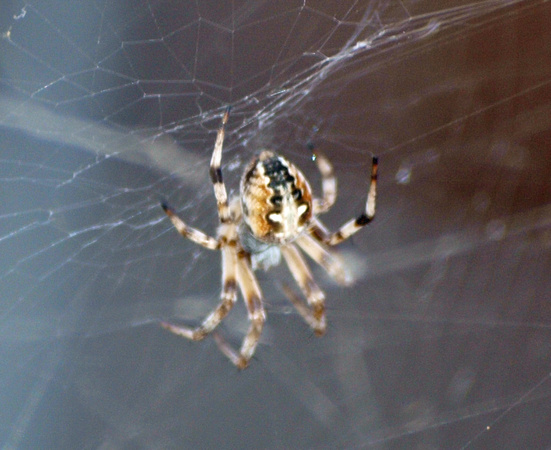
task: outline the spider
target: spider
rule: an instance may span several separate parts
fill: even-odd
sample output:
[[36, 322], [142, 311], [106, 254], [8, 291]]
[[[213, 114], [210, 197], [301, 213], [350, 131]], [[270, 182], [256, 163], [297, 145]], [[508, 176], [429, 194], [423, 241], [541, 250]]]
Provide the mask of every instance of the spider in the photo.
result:
[[222, 118], [210, 164], [210, 175], [214, 188], [220, 222], [216, 238], [190, 227], [164, 203], [162, 207], [179, 233], [184, 237], [208, 249], [222, 251], [222, 287], [219, 305], [194, 329], [161, 321], [162, 326], [175, 334], [195, 341], [203, 339], [216, 328], [234, 306], [239, 288], [245, 301], [250, 324], [239, 351], [233, 348], [215, 333], [214, 337], [220, 349], [238, 369], [245, 369], [254, 354], [266, 319], [261, 291], [253, 271], [260, 268], [265, 270], [279, 263], [281, 254], [306, 300], [306, 305], [285, 285], [285, 292], [307, 324], [320, 336], [326, 332], [324, 294], [314, 281], [311, 273], [299, 249], [321, 266], [340, 284], [347, 284], [348, 280], [338, 258], [329, 251], [328, 247], [341, 243], [370, 222], [375, 214], [377, 175], [377, 158], [373, 157], [370, 184], [365, 210], [360, 216], [347, 222], [336, 232], [330, 233], [317, 218], [318, 214], [326, 213], [335, 202], [337, 189], [332, 167], [328, 159], [318, 152], [313, 154], [322, 178], [323, 199], [314, 198], [308, 182], [300, 170], [286, 159], [266, 149], [254, 157], [243, 174], [240, 184], [240, 197], [229, 201], [222, 176], [221, 159], [226, 125], [230, 111], [229, 107]]

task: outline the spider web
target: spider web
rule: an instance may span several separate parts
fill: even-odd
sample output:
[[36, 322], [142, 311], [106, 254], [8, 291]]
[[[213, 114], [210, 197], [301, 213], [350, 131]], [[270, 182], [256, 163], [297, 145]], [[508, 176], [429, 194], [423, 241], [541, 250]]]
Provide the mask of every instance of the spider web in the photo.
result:
[[[546, 1], [285, 1], [13, 1], [0, 5], [0, 287], [0, 358], [0, 440], [6, 448], [245, 448], [485, 448], [540, 448], [550, 444], [551, 342], [550, 276], [551, 202], [549, 153], [551, 8]], [[274, 148], [301, 167], [319, 193], [319, 179], [306, 144], [313, 141], [333, 162], [339, 182], [338, 202], [323, 219], [332, 230], [360, 212], [367, 192], [371, 154], [381, 157], [377, 220], [340, 248], [357, 279], [350, 289], [333, 285], [316, 266], [312, 271], [328, 297], [328, 335], [316, 340], [280, 292], [281, 284], [291, 280], [284, 266], [259, 275], [269, 318], [251, 367], [239, 374], [218, 351], [212, 339], [193, 344], [163, 331], [156, 323], [163, 318], [194, 325], [217, 304], [220, 285], [219, 256], [179, 238], [159, 206], [165, 200], [191, 225], [214, 235], [218, 216], [207, 169], [222, 111], [232, 104], [223, 158], [224, 177], [233, 196], [243, 167], [259, 148]], [[219, 330], [236, 345], [247, 327], [245, 309], [240, 303]]]

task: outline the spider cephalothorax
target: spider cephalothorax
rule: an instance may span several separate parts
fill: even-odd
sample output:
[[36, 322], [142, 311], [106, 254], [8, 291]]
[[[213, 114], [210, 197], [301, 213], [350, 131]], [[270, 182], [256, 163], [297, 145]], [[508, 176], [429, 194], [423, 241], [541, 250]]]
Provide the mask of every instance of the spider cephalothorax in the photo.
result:
[[[324, 334], [326, 328], [324, 294], [317, 285], [299, 249], [320, 265], [339, 283], [347, 285], [348, 279], [339, 261], [328, 248], [345, 240], [371, 221], [375, 214], [377, 174], [377, 159], [373, 157], [370, 184], [365, 210], [360, 216], [347, 222], [337, 232], [329, 233], [316, 216], [327, 212], [336, 200], [336, 182], [330, 161], [319, 153], [314, 156], [322, 178], [323, 199], [313, 198], [310, 187], [303, 174], [285, 158], [266, 150], [253, 159], [242, 177], [240, 198], [229, 202], [222, 177], [221, 162], [225, 126], [229, 115], [229, 108], [224, 115], [217, 137], [211, 161], [210, 172], [217, 204], [220, 223], [216, 239], [190, 227], [165, 204], [161, 205], [181, 235], [208, 249], [222, 251], [222, 290], [219, 304], [198, 327], [193, 328], [162, 322], [162, 326], [174, 333], [192, 340], [200, 340], [215, 329], [235, 304], [238, 286], [247, 308], [250, 325], [240, 349], [236, 350], [215, 334], [215, 338], [221, 351], [240, 369], [245, 368], [254, 354], [266, 318], [260, 289], [253, 270], [260, 267], [266, 269], [278, 262], [281, 254], [306, 299], [306, 305], [284, 284], [285, 292], [299, 313], [318, 335]], [[272, 257], [274, 249], [277, 257]]]
[[310, 187], [303, 174], [292, 164], [284, 158], [270, 151], [265, 150], [252, 160], [241, 179], [241, 198], [243, 219], [255, 238], [265, 243], [280, 244], [291, 242], [305, 230], [312, 216], [312, 197]]

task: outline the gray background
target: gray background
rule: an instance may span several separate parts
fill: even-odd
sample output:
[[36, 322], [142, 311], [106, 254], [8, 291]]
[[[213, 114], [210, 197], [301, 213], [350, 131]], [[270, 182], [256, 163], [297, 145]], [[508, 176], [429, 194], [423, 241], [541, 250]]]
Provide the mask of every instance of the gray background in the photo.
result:
[[[0, 284], [0, 442], [6, 448], [544, 448], [551, 444], [550, 222], [551, 6], [543, 1], [422, 2], [367, 1], [317, 2], [235, 2], [65, 1], [3, 2], [0, 11]], [[339, 182], [338, 203], [323, 219], [332, 230], [362, 210], [372, 153], [381, 157], [377, 221], [340, 248], [357, 280], [351, 288], [335, 286], [314, 266], [314, 275], [327, 294], [328, 334], [316, 339], [278, 289], [291, 278], [283, 267], [259, 274], [269, 319], [253, 362], [245, 372], [238, 372], [218, 351], [212, 338], [196, 344], [167, 333], [156, 324], [161, 318], [194, 325], [216, 305], [220, 282], [219, 255], [199, 248], [177, 236], [158, 204], [165, 199], [192, 225], [214, 234], [217, 211], [207, 169], [221, 113], [227, 104], [233, 104], [222, 165], [230, 191], [235, 193], [241, 171], [256, 150], [269, 146], [299, 164], [319, 193], [319, 179], [306, 145], [311, 140], [332, 159]], [[219, 331], [237, 345], [246, 326], [244, 306], [238, 305]]]

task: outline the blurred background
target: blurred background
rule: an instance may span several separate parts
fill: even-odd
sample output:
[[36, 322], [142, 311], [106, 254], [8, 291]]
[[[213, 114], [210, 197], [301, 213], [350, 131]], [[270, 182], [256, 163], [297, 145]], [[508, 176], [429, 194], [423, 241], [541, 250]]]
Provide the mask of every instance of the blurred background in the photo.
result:
[[[549, 274], [551, 259], [551, 5], [544, 0], [426, 1], [205, 1], [7, 0], [0, 7], [0, 441], [3, 448], [373, 448], [377, 449], [548, 448], [551, 443], [551, 278]], [[338, 248], [356, 280], [352, 287], [336, 286], [312, 263], [313, 274], [327, 295], [328, 333], [317, 339], [281, 293], [281, 285], [293, 281], [284, 266], [257, 274], [265, 296], [268, 320], [251, 367], [239, 373], [218, 350], [212, 338], [194, 344], [160, 328], [159, 320], [195, 325], [217, 304], [220, 286], [220, 256], [179, 237], [159, 206], [165, 200], [191, 225], [214, 235], [217, 223], [216, 203], [207, 171], [223, 109], [232, 104], [222, 164], [229, 192], [236, 196], [241, 173], [255, 151], [270, 147], [298, 164], [320, 194], [320, 179], [306, 144], [312, 142], [332, 160], [339, 183], [338, 202], [322, 220], [333, 230], [363, 210], [372, 156], [380, 156], [377, 220]], [[220, 327], [221, 336], [238, 346], [248, 323], [242, 301]]]

